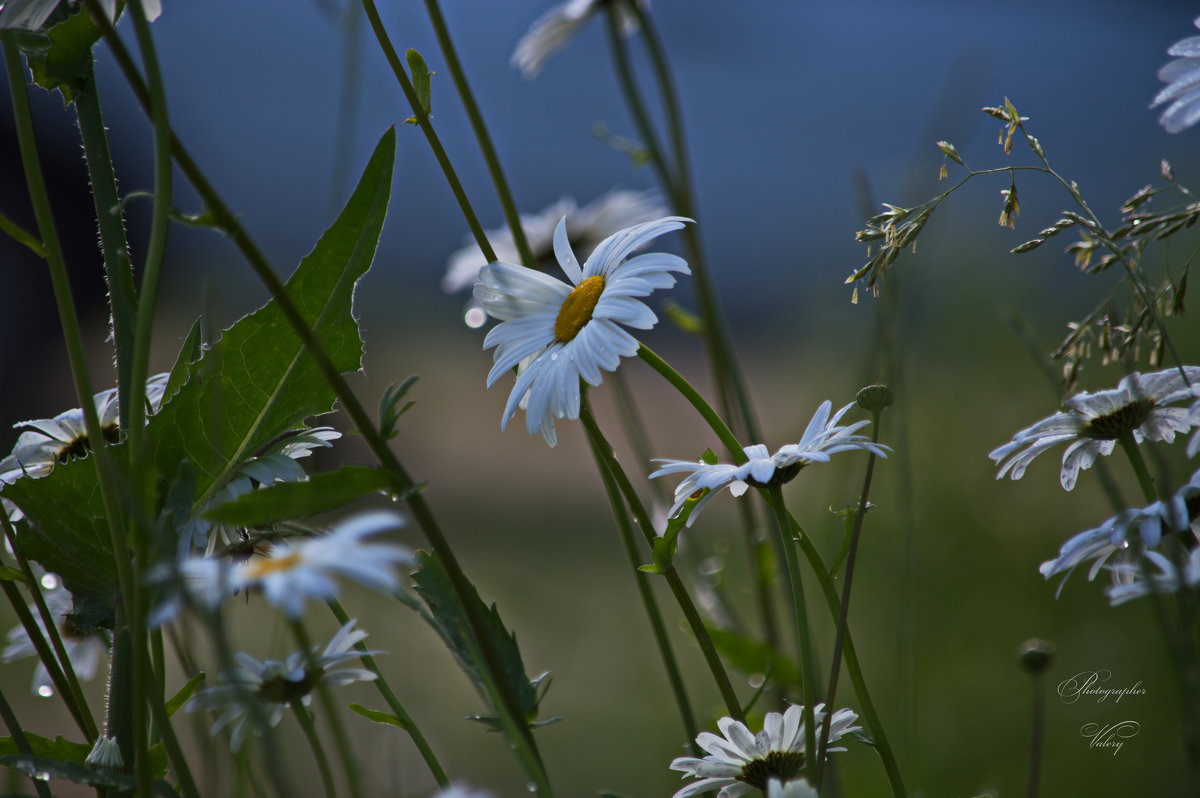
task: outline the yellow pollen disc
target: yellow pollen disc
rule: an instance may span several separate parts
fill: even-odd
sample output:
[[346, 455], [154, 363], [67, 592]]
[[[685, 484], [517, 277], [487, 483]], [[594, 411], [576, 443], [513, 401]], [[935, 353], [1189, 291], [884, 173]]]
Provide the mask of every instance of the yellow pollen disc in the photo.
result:
[[260, 560], [253, 566], [247, 569], [246, 576], [250, 578], [257, 578], [270, 573], [289, 570], [299, 564], [302, 560], [301, 554], [297, 551], [293, 552], [285, 556], [277, 558], [268, 558]]
[[557, 341], [565, 343], [575, 338], [583, 327], [590, 321], [596, 305], [603, 292], [605, 284], [603, 276], [597, 275], [582, 280], [570, 293], [563, 302], [555, 323], [555, 337]]

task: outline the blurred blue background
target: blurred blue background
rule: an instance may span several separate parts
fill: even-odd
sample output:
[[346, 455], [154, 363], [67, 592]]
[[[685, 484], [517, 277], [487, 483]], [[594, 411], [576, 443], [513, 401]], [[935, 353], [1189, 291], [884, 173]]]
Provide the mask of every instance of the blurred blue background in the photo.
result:
[[[996, 146], [997, 123], [977, 110], [1011, 97], [1060, 173], [1076, 180], [1104, 221], [1168, 159], [1183, 183], [1196, 182], [1198, 132], [1167, 136], [1149, 108], [1169, 44], [1193, 33], [1194, 9], [1175, 2], [813, 3], [655, 1], [652, 9], [679, 81], [700, 208], [700, 229], [771, 446], [795, 439], [820, 400], [846, 403], [863, 383], [880, 379], [877, 301], [851, 305], [843, 279], [866, 259], [853, 235], [862, 225], [865, 199], [910, 206], [939, 192], [937, 139], [950, 139], [974, 169], [1032, 161], [1019, 144], [1009, 159]], [[985, 452], [1056, 407], [1054, 394], [1007, 323], [1013, 308], [1031, 323], [1035, 349], [1043, 354], [1116, 283], [1116, 275], [1084, 278], [1055, 245], [1021, 257], [1005, 253], [1056, 219], [1069, 197], [1047, 179], [1023, 177], [1017, 231], [997, 227], [1005, 177], [972, 183], [928, 224], [918, 256], [902, 256], [895, 276], [904, 289], [891, 339], [904, 356], [908, 383], [896, 411], [908, 420], [909, 460], [883, 467], [853, 615], [863, 660], [915, 795], [1020, 794], [1024, 781], [1028, 685], [1014, 665], [1016, 644], [1036, 634], [1060, 643], [1051, 685], [1081, 670], [1109, 668], [1123, 684], [1144, 681], [1151, 695], [1128, 711], [1145, 729], [1118, 757], [1087, 749], [1077, 727], [1107, 711], [1051, 704], [1046, 794], [1185, 794], [1176, 692], [1148, 607], [1106, 608], [1099, 588], [1076, 575], [1058, 602], [1035, 569], [1069, 536], [1108, 515], [1093, 480], [1070, 495], [1057, 489], [1054, 463], [1038, 462], [1023, 483], [995, 483]], [[676, 787], [665, 766], [680, 747], [665, 688], [578, 431], [571, 428], [556, 452], [517, 429], [497, 429], [504, 389], [482, 390], [489, 357], [460, 319], [464, 299], [438, 290], [446, 258], [462, 244], [467, 229], [419, 130], [401, 126], [392, 207], [376, 263], [357, 296], [367, 343], [365, 397], [414, 372], [423, 376], [397, 445], [466, 549], [467, 568], [519, 633], [530, 667], [557, 673], [546, 711], [569, 720], [543, 732], [548, 760], [574, 766], [561, 780], [563, 794], [667, 795]], [[281, 272], [288, 272], [332, 219], [382, 131], [411, 114], [366, 28], [331, 5], [211, 1], [169, 4], [154, 28], [167, 85], [172, 126]], [[637, 139], [618, 92], [601, 22], [595, 21], [530, 82], [507, 65], [514, 43], [549, 3], [446, 1], [444, 11], [522, 210], [533, 212], [568, 194], [584, 203], [612, 188], [652, 188], [653, 174], [596, 139], [594, 126]], [[4, 420], [42, 417], [74, 405], [48, 287], [34, 259], [0, 241], [7, 283], [0, 295], [2, 358]], [[413, 714], [429, 720], [453, 770], [516, 795], [520, 779], [498, 743], [457, 718], [480, 707], [427, 630], [379, 609], [373, 630], [412, 685]], [[216, 331], [266, 300], [233, 247], [216, 233], [173, 227], [154, 367], [168, 368], [181, 335], [202, 312]], [[39, 129], [101, 381], [111, 360], [102, 341], [106, 313], [74, 119], [57, 97], [38, 92]], [[420, 50], [433, 71], [434, 122], [487, 228], [502, 218], [420, 3], [384, 3], [383, 16], [396, 45]], [[152, 183], [150, 128], [102, 46], [96, 57], [122, 191], [148, 189]], [[656, 454], [683, 458], [708, 445], [701, 428], [652, 375], [627, 369], [646, 402]], [[788, 495], [827, 551], [837, 550], [838, 522], [824, 510], [853, 498], [861, 463], [821, 471]], [[379, 781], [405, 796], [430, 788], [401, 735], [364, 725]], [[847, 795], [880, 795], [884, 784], [870, 752], [860, 745], [843, 760]], [[698, 553], [726, 556], [736, 574], [740, 550], [721, 543], [733, 510], [713, 507], [695, 536]], [[700, 385], [708, 385], [695, 343], [662, 325], [651, 340]], [[3, 146], [4, 212], [29, 222], [12, 142]], [[698, 694], [710, 689], [685, 634], [676, 638]], [[130, 224], [137, 259], [146, 237], [146, 206], [135, 204]], [[1110, 388], [1120, 371], [1095, 368], [1083, 387]], [[201, 210], [181, 180], [176, 204]], [[366, 458], [348, 439], [345, 458]], [[691, 305], [686, 280], [676, 297]], [[708, 695], [702, 714], [720, 709]]]

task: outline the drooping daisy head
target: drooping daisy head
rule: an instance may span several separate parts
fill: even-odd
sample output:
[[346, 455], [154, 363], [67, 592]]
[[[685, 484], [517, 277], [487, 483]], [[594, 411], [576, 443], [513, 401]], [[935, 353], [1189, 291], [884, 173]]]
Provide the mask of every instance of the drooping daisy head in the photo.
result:
[[[725, 717], [717, 722], [723, 737], [707, 732], [701, 733], [696, 739], [697, 744], [709, 754], [702, 758], [680, 757], [672, 761], [670, 768], [697, 779], [676, 792], [673, 798], [684, 798], [719, 789], [718, 798], [737, 798], [756, 788], [765, 792], [773, 780], [784, 784], [800, 778], [807, 764], [805, 747], [804, 707], [795, 704], [782, 713], [767, 713], [763, 730], [754, 736], [742, 722]], [[840, 709], [829, 720], [829, 752], [847, 750], [831, 744], [845, 735], [858, 730], [856, 713], [848, 709]], [[826, 717], [823, 704], [814, 707], [815, 739], [820, 739]]]
[[[1175, 43], [1168, 50], [1168, 55], [1177, 57], [1161, 68], [1158, 74], [1159, 79], [1169, 84], [1155, 96], [1151, 107], [1171, 103], [1160, 117], [1159, 122], [1170, 133], [1177, 133], [1190, 127], [1200, 120], [1200, 36], [1191, 36]], [[1200, 16], [1192, 22], [1200, 29]]]
[[[554, 6], [537, 19], [519, 41], [510, 61], [511, 65], [520, 70], [527, 80], [536, 76], [550, 57], [563, 48], [585, 26], [592, 16], [608, 5], [613, 5], [612, 0], [569, 0]], [[636, 16], [625, 7], [623, 2], [617, 2], [613, 9], [618, 15], [618, 22], [623, 35], [628, 36], [636, 32], [638, 28]], [[649, 5], [648, 0], [638, 0], [639, 5], [644, 8]]]
[[[83, 410], [74, 407], [52, 418], [30, 420], [14, 425], [17, 429], [23, 429], [11, 453], [0, 461], [0, 481], [9, 483], [20, 477], [40, 478], [48, 474], [55, 466], [86, 455], [93, 449], [85, 427]], [[120, 422], [117, 389], [113, 388], [94, 394], [93, 401], [100, 425], [101, 435], [106, 443], [117, 443], [121, 438]], [[145, 387], [145, 400], [147, 404], [147, 416], [157, 412], [161, 404], [169, 374], [163, 373], [148, 378]]]
[[620, 325], [641, 329], [652, 329], [658, 318], [639, 298], [675, 284], [674, 273], [690, 273], [683, 259], [667, 253], [632, 254], [653, 239], [682, 227], [689, 219], [671, 216], [623, 229], [600, 242], [581, 268], [569, 243], [565, 220], [560, 220], [554, 235], [554, 253], [569, 282], [500, 260], [482, 268], [473, 294], [488, 314], [502, 321], [485, 338], [484, 349], [495, 347], [494, 364], [486, 380], [489, 387], [515, 367], [519, 371], [502, 416], [502, 430], [521, 407], [526, 410], [526, 428], [530, 434], [540, 433], [550, 446], [556, 445], [555, 419], [580, 417], [580, 378], [594, 387], [602, 382], [601, 370], [615, 371], [621, 358], [636, 355], [639, 342]]
[[988, 456], [999, 465], [998, 480], [1009, 474], [1013, 480], [1021, 478], [1030, 462], [1043, 452], [1060, 443], [1069, 444], [1063, 456], [1060, 481], [1065, 490], [1073, 490], [1079, 470], [1091, 468], [1097, 456], [1111, 454], [1118, 439], [1127, 434], [1140, 444], [1143, 440], [1172, 442], [1176, 433], [1186, 432], [1198, 421], [1190, 409], [1169, 406], [1197, 394], [1196, 387], [1200, 382], [1200, 367], [1187, 366], [1142, 375], [1135, 372], [1124, 377], [1115, 389], [1093, 393], [1083, 392], [1065, 401], [1065, 409], [1015, 434], [1010, 442], [992, 451]]
[[[605, 238], [626, 228], [666, 216], [668, 212], [659, 195], [652, 191], [613, 190], [580, 207], [573, 198], [565, 197], [534, 214], [521, 214], [520, 222], [537, 269], [546, 272], [557, 272], [559, 268], [553, 245], [554, 233], [559, 221], [565, 218], [569, 245], [578, 258], [586, 259]], [[481, 268], [488, 263], [472, 237], [449, 258], [441, 286], [446, 293], [454, 293], [473, 286]], [[509, 228], [506, 226], [485, 232], [498, 260], [513, 263], [520, 263], [521, 257]]]
[[727, 486], [735, 497], [741, 496], [748, 488], [784, 484], [794, 479], [803, 468], [816, 462], [828, 462], [832, 454], [862, 449], [885, 459], [891, 449], [855, 432], [871, 422], [865, 419], [843, 427], [837, 424], [854, 403], [848, 404], [831, 417], [832, 403], [826, 399], [814, 414], [798, 443], [785, 445], [772, 455], [762, 443], [743, 448], [746, 461], [738, 465], [655, 458], [654, 462], [662, 464], [649, 478], [681, 473], [688, 474], [676, 487], [673, 505], [667, 514], [672, 518], [678, 515], [690, 498], [699, 498], [686, 523], [690, 526], [710, 499]]
[[359, 651], [353, 647], [368, 635], [365, 631], [355, 629], [356, 620], [352, 619], [340, 628], [320, 654], [315, 650], [294, 652], [283, 661], [269, 660], [262, 662], [243, 652], [236, 653], [237, 667], [222, 674], [223, 684], [200, 690], [185, 704], [185, 712], [215, 711], [220, 713], [210, 732], [213, 736], [226, 727], [232, 727], [231, 748], [235, 752], [240, 749], [248, 733], [252, 732], [257, 736], [279, 723], [289, 705], [296, 701], [305, 706], [310, 705], [312, 692], [320, 686], [337, 687], [357, 681], [372, 681], [377, 675], [366, 669], [337, 667], [348, 661], [363, 656], [384, 653], [377, 651]]

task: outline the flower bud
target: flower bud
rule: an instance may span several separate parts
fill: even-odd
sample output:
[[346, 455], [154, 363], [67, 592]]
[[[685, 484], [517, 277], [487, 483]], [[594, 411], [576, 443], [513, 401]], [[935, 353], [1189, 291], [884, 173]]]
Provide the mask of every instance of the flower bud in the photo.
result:
[[894, 400], [894, 393], [887, 385], [876, 384], [865, 387], [859, 391], [856, 397], [856, 403], [863, 409], [873, 413], [877, 413], [890, 406]]
[[1022, 643], [1018, 650], [1018, 660], [1022, 669], [1031, 674], [1037, 674], [1047, 669], [1051, 663], [1055, 647], [1053, 643], [1037, 638], [1033, 638]]

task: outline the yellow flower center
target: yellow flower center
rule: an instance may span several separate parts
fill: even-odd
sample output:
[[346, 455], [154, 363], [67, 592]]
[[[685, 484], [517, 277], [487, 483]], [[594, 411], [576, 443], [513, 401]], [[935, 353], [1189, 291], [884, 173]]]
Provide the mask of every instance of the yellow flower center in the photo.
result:
[[563, 344], [575, 338], [583, 327], [591, 320], [595, 307], [603, 292], [605, 284], [603, 276], [597, 275], [582, 280], [570, 293], [563, 302], [555, 323], [555, 339]]
[[302, 562], [302, 557], [299, 551], [294, 551], [282, 557], [261, 559], [249, 568], [247, 570], [245, 575], [249, 578], [258, 578], [270, 573], [289, 570]]

